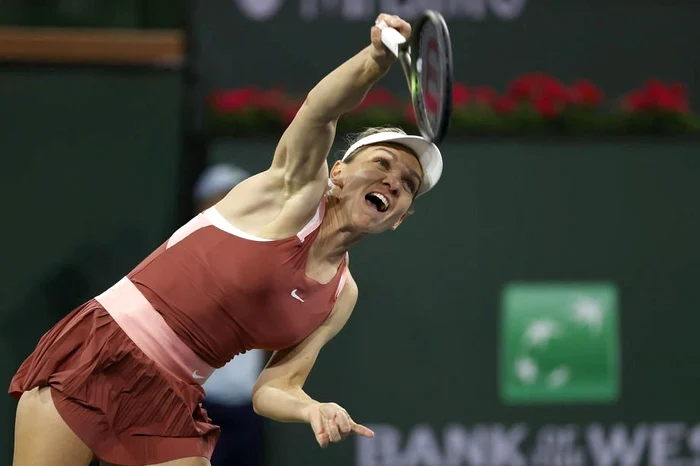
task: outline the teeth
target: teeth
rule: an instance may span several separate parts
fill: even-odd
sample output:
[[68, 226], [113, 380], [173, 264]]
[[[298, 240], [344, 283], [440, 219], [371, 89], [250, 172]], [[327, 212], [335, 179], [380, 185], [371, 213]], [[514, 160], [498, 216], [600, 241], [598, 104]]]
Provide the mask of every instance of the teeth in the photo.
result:
[[383, 194], [374, 192], [371, 194], [378, 198], [383, 204], [385, 209], [389, 207], [388, 206], [389, 204], [387, 199]]

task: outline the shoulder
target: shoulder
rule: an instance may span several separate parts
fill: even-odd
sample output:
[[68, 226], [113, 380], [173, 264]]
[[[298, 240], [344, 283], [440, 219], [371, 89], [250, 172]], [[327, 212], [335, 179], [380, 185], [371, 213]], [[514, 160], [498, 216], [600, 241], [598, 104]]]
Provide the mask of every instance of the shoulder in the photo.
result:
[[346, 280], [342, 290], [339, 296], [339, 301], [345, 293], [344, 299], [348, 301], [352, 301], [353, 307], [356, 302], [359, 294], [359, 290], [358, 286], [351, 273], [349, 267], [346, 270]]
[[255, 236], [273, 239], [281, 239], [294, 236], [314, 217], [323, 198], [328, 185], [328, 175], [308, 183], [303, 187], [292, 193], [285, 188], [284, 173], [278, 169], [268, 169], [240, 183], [216, 205], [217, 211], [228, 221], [240, 229]]

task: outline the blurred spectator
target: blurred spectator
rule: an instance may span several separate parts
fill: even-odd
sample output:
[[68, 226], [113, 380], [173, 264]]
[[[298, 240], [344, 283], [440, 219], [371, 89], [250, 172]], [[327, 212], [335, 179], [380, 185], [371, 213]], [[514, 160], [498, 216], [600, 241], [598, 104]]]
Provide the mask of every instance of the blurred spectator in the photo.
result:
[[214, 205], [220, 200], [234, 187], [239, 183], [250, 176], [247, 172], [240, 168], [233, 165], [225, 164], [217, 164], [209, 167], [201, 174], [195, 185], [193, 194], [197, 212], [198, 213]]
[[[203, 404], [213, 422], [221, 427], [221, 436], [212, 458], [212, 466], [261, 466], [263, 453], [263, 419], [253, 412], [251, 394], [253, 386], [263, 366], [265, 354], [259, 350], [253, 350], [237, 356], [225, 366], [215, 371], [205, 384], [206, 398]], [[235, 186], [250, 175], [244, 171], [232, 165], [218, 164], [206, 169], [195, 185], [194, 198], [198, 213], [213, 205], [226, 195]]]

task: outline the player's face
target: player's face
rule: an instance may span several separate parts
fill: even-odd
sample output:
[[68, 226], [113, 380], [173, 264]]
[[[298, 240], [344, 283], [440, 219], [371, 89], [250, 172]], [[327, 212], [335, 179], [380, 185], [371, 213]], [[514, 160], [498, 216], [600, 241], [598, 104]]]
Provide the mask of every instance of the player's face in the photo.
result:
[[359, 153], [348, 163], [334, 166], [332, 175], [342, 185], [341, 196], [344, 201], [346, 211], [351, 221], [358, 229], [371, 233], [379, 233], [398, 226], [405, 217], [410, 208], [422, 180], [423, 172], [417, 157], [407, 149], [399, 145], [391, 144], [382, 144], [367, 147]]

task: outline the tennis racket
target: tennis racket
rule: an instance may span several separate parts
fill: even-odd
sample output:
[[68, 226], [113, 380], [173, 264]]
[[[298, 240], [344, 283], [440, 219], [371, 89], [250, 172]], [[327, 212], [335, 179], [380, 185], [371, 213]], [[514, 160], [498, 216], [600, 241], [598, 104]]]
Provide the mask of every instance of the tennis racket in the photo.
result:
[[439, 12], [427, 10], [412, 27], [411, 39], [407, 41], [397, 30], [390, 27], [383, 21], [377, 25], [382, 31], [382, 42], [397, 58], [400, 62], [407, 80], [409, 90], [419, 129], [422, 136], [438, 145], [444, 138], [448, 131], [452, 108], [453, 67], [451, 41], [445, 20]]

